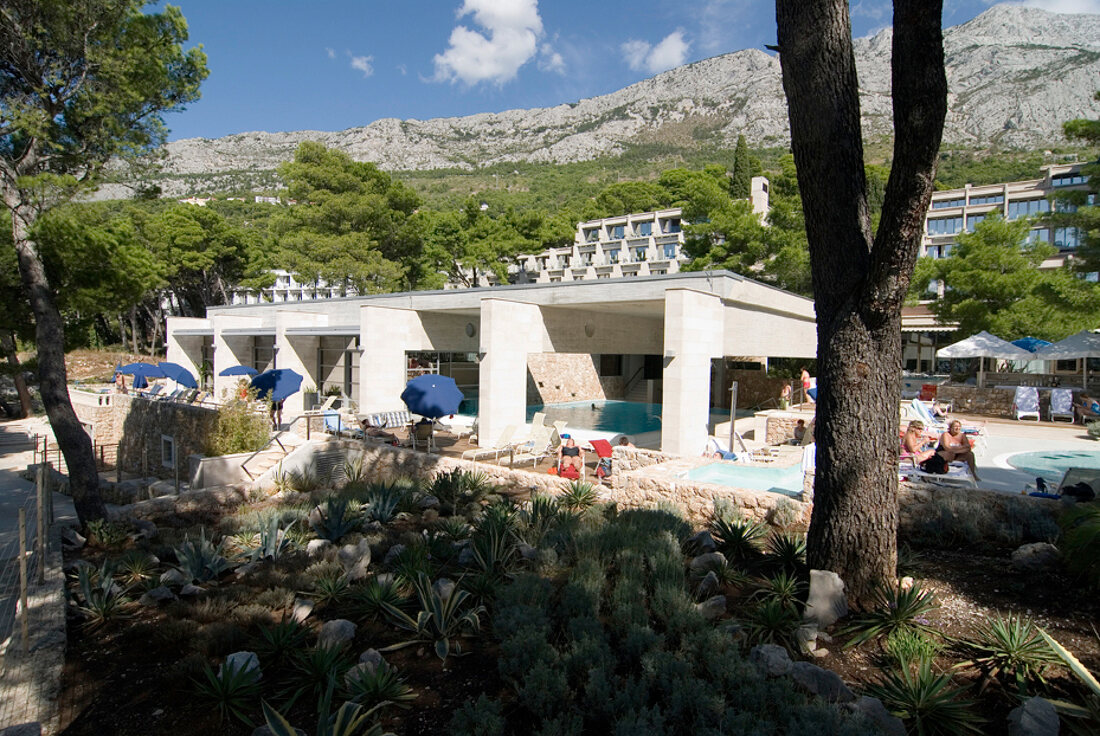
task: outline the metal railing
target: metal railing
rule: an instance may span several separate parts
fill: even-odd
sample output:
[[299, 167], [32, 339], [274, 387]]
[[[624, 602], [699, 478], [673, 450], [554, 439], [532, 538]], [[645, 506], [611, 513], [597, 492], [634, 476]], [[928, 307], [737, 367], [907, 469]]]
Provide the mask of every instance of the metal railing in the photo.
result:
[[285, 428], [280, 430], [271, 436], [267, 442], [259, 449], [251, 454], [241, 463], [240, 467], [250, 479], [255, 480], [255, 476], [250, 472], [246, 466], [259, 455], [265, 452], [273, 443], [277, 444], [284, 455], [288, 454], [288, 451], [279, 438], [288, 432], [300, 421], [305, 420], [306, 436], [308, 442], [311, 438], [311, 429], [310, 420], [324, 415], [315, 413], [305, 413], [294, 418]]
[[[64, 475], [68, 474], [67, 462], [59, 445], [55, 444], [51, 445], [49, 436], [35, 434], [32, 439], [34, 456], [33, 464], [37, 465], [43, 462], [51, 463], [55, 470]], [[119, 468], [120, 443], [106, 444], [98, 443], [93, 440], [93, 450], [97, 471], [108, 471]]]

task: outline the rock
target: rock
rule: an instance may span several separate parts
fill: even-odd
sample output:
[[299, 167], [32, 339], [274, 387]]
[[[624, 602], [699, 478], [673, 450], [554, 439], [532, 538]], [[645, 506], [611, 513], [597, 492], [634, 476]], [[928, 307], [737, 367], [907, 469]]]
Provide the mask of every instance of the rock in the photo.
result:
[[384, 567], [390, 567], [395, 563], [397, 559], [406, 549], [405, 545], [401, 544], [393, 544], [387, 552], [384, 559], [383, 564]]
[[776, 677], [788, 674], [791, 670], [792, 662], [786, 649], [778, 645], [770, 644], [761, 644], [752, 648], [749, 659], [765, 676]]
[[254, 673], [253, 682], [260, 680], [262, 677], [262, 673], [258, 657], [256, 653], [249, 651], [238, 651], [228, 655], [225, 662], [219, 669], [219, 677], [226, 669], [231, 669], [239, 672], [250, 673]]
[[1008, 719], [1008, 736], [1058, 736], [1060, 725], [1058, 713], [1050, 702], [1042, 698], [1036, 696], [1028, 699], [1009, 713]]
[[830, 626], [848, 613], [844, 582], [835, 572], [811, 569], [809, 592], [803, 618], [805, 622], [814, 624], [817, 629], [824, 629]]
[[723, 595], [716, 595], [696, 605], [696, 608], [703, 617], [708, 620], [714, 620], [725, 614], [726, 610], [726, 597]]
[[432, 590], [444, 601], [450, 599], [456, 587], [454, 582], [446, 578], [441, 578], [432, 584]]
[[176, 597], [168, 587], [164, 586], [160, 586], [147, 591], [139, 600], [140, 604], [146, 606], [156, 606], [166, 601], [175, 599]]
[[388, 587], [394, 585], [396, 580], [395, 575], [391, 573], [380, 573], [374, 577], [378, 585]]
[[317, 647], [344, 647], [354, 639], [356, 627], [353, 622], [343, 619], [336, 619], [324, 623], [319, 631]]
[[811, 623], [800, 626], [796, 631], [796, 638], [799, 643], [801, 651], [810, 654], [814, 654], [817, 649], [817, 643], [818, 631], [815, 625]]
[[694, 557], [691, 561], [689, 566], [691, 570], [696, 572], [701, 571], [713, 566], [721, 566], [727, 563], [724, 555], [718, 552], [711, 552]]
[[372, 648], [364, 651], [360, 656], [357, 662], [362, 665], [369, 665], [372, 670], [384, 662], [384, 658], [378, 650]]
[[177, 568], [171, 568], [160, 575], [160, 582], [162, 585], [177, 586], [182, 586], [192, 582], [191, 578], [185, 573]]
[[302, 598], [298, 598], [294, 602], [291, 613], [291, 618], [300, 624], [309, 617], [313, 610], [315, 605], [312, 600]]
[[717, 574], [711, 569], [703, 578], [699, 584], [696, 591], [696, 598], [701, 599], [709, 597], [716, 594], [720, 587], [720, 583]]
[[421, 514], [421, 522], [427, 524], [433, 523], [439, 519], [439, 512], [434, 509], [426, 509]]
[[914, 578], [910, 576], [903, 576], [899, 581], [899, 589], [903, 591], [907, 591], [911, 590], [915, 582]]
[[[156, 497], [174, 495], [176, 494], [176, 486], [174, 480], [157, 480], [147, 485], [147, 497], [151, 498]], [[184, 490], [181, 483], [180, 491]]]
[[190, 583], [186, 583], [181, 589], [179, 595], [183, 597], [198, 596], [206, 593], [205, 589]]
[[360, 677], [373, 675], [376, 669], [376, 665], [369, 663], [360, 663], [353, 666], [347, 670], [344, 676], [345, 685], [350, 689], [354, 686], [354, 684]]
[[62, 544], [66, 550], [78, 550], [84, 547], [87, 541], [85, 537], [80, 534], [77, 530], [71, 527], [63, 526], [60, 533]]
[[41, 736], [42, 732], [41, 723], [36, 721], [15, 725], [9, 726], [0, 730], [0, 736]]
[[132, 519], [130, 523], [134, 527], [136, 538], [155, 539], [158, 534], [158, 530], [156, 524], [150, 521], [142, 519]]
[[332, 542], [326, 539], [313, 539], [308, 542], [306, 547], [307, 555], [312, 559], [316, 559], [326, 557], [328, 552], [336, 547]]
[[362, 530], [366, 533], [379, 533], [384, 531], [385, 525], [376, 520], [372, 520], [363, 524]]
[[520, 542], [516, 547], [517, 551], [524, 560], [533, 561], [538, 557], [538, 549], [526, 543]]
[[476, 563], [476, 556], [472, 547], [466, 546], [461, 549], [457, 558], [457, 563], [461, 566], [468, 567]]
[[839, 676], [835, 673], [808, 662], [800, 662], [792, 663], [790, 674], [793, 680], [807, 691], [830, 702], [837, 703], [847, 703], [853, 701], [857, 698]]
[[262, 562], [250, 562], [238, 566], [233, 573], [239, 578], [244, 578], [262, 568]]
[[424, 510], [431, 509], [438, 509], [440, 505], [439, 499], [433, 495], [426, 495], [421, 497], [418, 504], [419, 508]]
[[1013, 568], [1019, 571], [1037, 572], [1055, 569], [1061, 565], [1060, 553], [1055, 545], [1043, 542], [1022, 545], [1011, 554], [1011, 563]]
[[890, 713], [879, 699], [868, 696], [862, 696], [847, 706], [852, 713], [860, 713], [878, 728], [879, 732], [887, 736], [906, 736], [906, 730], [903, 721]]
[[706, 530], [701, 530], [688, 539], [684, 547], [693, 554], [707, 554], [716, 551], [716, 544], [710, 532]]
[[368, 570], [371, 560], [371, 553], [370, 544], [365, 538], [354, 545], [350, 544], [342, 546], [338, 551], [337, 556], [348, 580], [353, 581], [359, 581], [368, 577]]

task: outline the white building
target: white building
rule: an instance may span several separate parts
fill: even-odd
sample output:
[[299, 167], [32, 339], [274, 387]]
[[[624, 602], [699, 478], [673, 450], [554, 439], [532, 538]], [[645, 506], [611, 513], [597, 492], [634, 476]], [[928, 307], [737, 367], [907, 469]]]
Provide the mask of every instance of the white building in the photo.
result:
[[[335, 384], [353, 398], [361, 413], [404, 409], [400, 396], [410, 374], [410, 361], [429, 355], [442, 364], [461, 362], [469, 383], [476, 387], [480, 436], [493, 443], [509, 425], [523, 426], [532, 392], [564, 390], [581, 399], [621, 398], [635, 375], [659, 383], [652, 394], [662, 402], [661, 448], [669, 452], [696, 456], [705, 446], [712, 395], [727, 356], [810, 357], [816, 355], [816, 331], [812, 300], [728, 272], [720, 271], [595, 281], [385, 294], [299, 302], [211, 307], [206, 318], [168, 318], [166, 357], [196, 373], [204, 358], [212, 361], [216, 395], [235, 386], [236, 378], [219, 376], [224, 369], [243, 364], [258, 369], [289, 368], [304, 376], [304, 385], [317, 390]], [[291, 421], [305, 409], [303, 391], [285, 401], [284, 420]]]
[[[328, 285], [323, 279], [311, 284], [298, 281], [296, 274], [280, 269], [270, 271], [276, 276], [274, 285], [261, 290], [242, 288], [230, 290], [230, 304], [255, 304], [292, 302], [325, 299], [342, 296], [340, 287]], [[355, 296], [355, 291], [352, 287], [348, 287], [349, 296]]]

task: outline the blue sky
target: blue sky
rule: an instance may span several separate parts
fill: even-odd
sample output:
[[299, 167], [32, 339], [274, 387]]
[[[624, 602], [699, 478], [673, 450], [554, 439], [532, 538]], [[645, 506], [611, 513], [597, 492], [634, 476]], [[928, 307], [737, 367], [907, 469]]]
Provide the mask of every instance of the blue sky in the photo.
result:
[[[192, 44], [203, 44], [211, 74], [202, 86], [202, 98], [185, 111], [167, 116], [171, 138], [216, 137], [245, 131], [341, 130], [388, 117], [422, 119], [554, 105], [605, 94], [678, 65], [745, 48], [759, 48], [775, 41], [774, 3], [768, 0], [315, 0], [175, 0], [188, 20]], [[890, 24], [890, 2], [857, 0], [852, 3], [853, 32], [857, 37], [871, 34]], [[989, 7], [993, 0], [945, 0], [944, 25], [963, 23]], [[1025, 3], [1063, 12], [1100, 12], [1100, 0], [1029, 0]]]

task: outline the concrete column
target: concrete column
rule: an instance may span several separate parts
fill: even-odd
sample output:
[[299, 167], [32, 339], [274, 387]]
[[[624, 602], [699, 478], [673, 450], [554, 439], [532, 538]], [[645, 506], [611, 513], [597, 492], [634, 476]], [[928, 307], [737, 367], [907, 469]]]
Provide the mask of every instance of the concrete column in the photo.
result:
[[709, 412], [711, 358], [721, 356], [723, 329], [723, 306], [720, 298], [712, 294], [685, 289], [668, 289], [665, 295], [664, 336], [664, 357], [661, 448], [663, 452], [685, 455], [699, 455], [706, 445]]
[[421, 342], [416, 337], [422, 330], [419, 315], [413, 310], [375, 306], [362, 306], [360, 310], [361, 337], [360, 342], [363, 351], [360, 357], [359, 398], [360, 412], [367, 413], [405, 409], [400, 396], [405, 387], [407, 374], [406, 351], [418, 349]]
[[311, 385], [317, 385], [315, 376], [319, 338], [310, 336], [288, 336], [287, 330], [292, 327], [308, 327], [325, 326], [328, 321], [327, 315], [296, 310], [276, 311], [275, 320], [276, 333], [275, 340], [275, 347], [277, 354], [276, 363], [279, 369], [289, 369], [303, 376], [302, 389], [288, 397], [284, 402], [283, 411], [283, 423], [289, 423], [304, 412], [304, 389]]
[[527, 384], [527, 355], [534, 339], [540, 342], [545, 330], [541, 310], [535, 305], [490, 298], [481, 299], [480, 328], [480, 350], [482, 356], [479, 368], [479, 445], [490, 446], [496, 443], [507, 426], [522, 427], [526, 422]]
[[257, 317], [240, 317], [229, 315], [216, 315], [211, 318], [214, 334], [214, 392], [216, 401], [231, 399], [240, 377], [234, 376], [223, 377], [219, 375], [221, 371], [233, 366], [252, 363], [250, 352], [253, 342], [252, 337], [224, 335], [224, 331], [230, 329], [254, 327], [259, 328], [262, 321]]
[[211, 329], [211, 320], [199, 318], [168, 317], [166, 327], [166, 361], [177, 363], [187, 369], [199, 380], [202, 361], [202, 348], [204, 337], [200, 335], [177, 335], [176, 331], [184, 329]]

